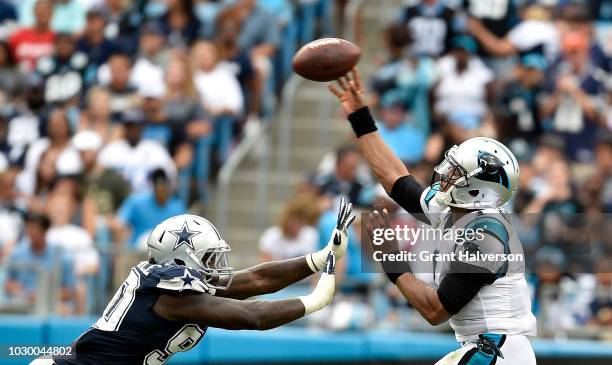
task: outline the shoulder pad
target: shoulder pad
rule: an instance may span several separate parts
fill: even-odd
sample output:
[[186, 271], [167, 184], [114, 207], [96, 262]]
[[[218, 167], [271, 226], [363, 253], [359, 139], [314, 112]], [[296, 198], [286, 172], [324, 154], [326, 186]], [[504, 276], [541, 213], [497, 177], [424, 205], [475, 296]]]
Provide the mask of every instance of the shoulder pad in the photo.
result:
[[509, 234], [504, 224], [497, 218], [489, 216], [481, 216], [468, 223], [465, 227], [466, 229], [481, 230], [485, 233], [490, 235], [496, 238], [506, 247], [509, 242]]
[[166, 265], [159, 265], [143, 262], [136, 266], [146, 279], [143, 284], [144, 287], [180, 292], [185, 291], [192, 291], [202, 293], [214, 294], [214, 289], [208, 287], [202, 279], [202, 275], [195, 270], [184, 266]]

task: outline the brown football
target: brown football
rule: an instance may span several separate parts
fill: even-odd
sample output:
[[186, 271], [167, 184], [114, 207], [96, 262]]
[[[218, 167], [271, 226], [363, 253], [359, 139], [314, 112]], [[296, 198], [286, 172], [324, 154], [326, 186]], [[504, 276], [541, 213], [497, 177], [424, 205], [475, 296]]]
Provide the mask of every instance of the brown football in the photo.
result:
[[338, 38], [323, 38], [308, 43], [301, 48], [295, 55], [292, 62], [293, 69], [296, 73], [305, 78], [313, 81], [324, 82], [334, 80], [344, 75], [352, 69], [357, 63], [361, 54], [360, 48], [356, 45], [348, 41]]

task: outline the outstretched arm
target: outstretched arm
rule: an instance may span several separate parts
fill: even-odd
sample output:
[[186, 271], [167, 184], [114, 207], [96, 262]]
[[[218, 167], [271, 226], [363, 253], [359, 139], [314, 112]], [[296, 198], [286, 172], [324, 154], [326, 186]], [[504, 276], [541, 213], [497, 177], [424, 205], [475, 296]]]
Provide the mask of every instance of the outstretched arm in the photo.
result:
[[377, 131], [374, 121], [364, 101], [364, 95], [365, 91], [359, 74], [357, 70], [353, 69], [351, 73], [337, 80], [338, 85], [341, 89], [341, 92], [333, 85], [328, 86], [330, 91], [337, 96], [341, 103], [344, 112], [351, 124], [358, 138], [358, 145], [368, 163], [379, 181], [389, 194], [392, 190], [394, 183], [401, 177], [409, 175], [409, 171], [402, 162], [385, 143]]
[[249, 329], [254, 330], [265, 330], [277, 327], [290, 322], [321, 309], [331, 302], [335, 288], [334, 268], [335, 264], [333, 253], [329, 253], [324, 270], [317, 285], [311, 294], [301, 297], [283, 300], [240, 300], [218, 297], [206, 294], [192, 294], [175, 296], [164, 294], [160, 296], [153, 307], [154, 312], [167, 320], [176, 320], [199, 324], [206, 326], [235, 330]]
[[267, 262], [239, 271], [235, 273], [230, 287], [226, 290], [218, 290], [216, 294], [218, 296], [237, 299], [245, 299], [254, 296], [272, 293], [282, 289], [311, 275], [314, 273], [307, 264], [305, 255], [302, 257], [279, 261]]
[[226, 290], [217, 292], [217, 296], [239, 299], [244, 299], [255, 296], [275, 292], [303, 279], [320, 270], [325, 264], [329, 252], [333, 252], [336, 259], [341, 259], [345, 252], [348, 244], [348, 228], [355, 218], [352, 209], [352, 205], [341, 198], [336, 228], [333, 232], [328, 245], [323, 249], [305, 256], [293, 259], [263, 263], [235, 273], [230, 287]]

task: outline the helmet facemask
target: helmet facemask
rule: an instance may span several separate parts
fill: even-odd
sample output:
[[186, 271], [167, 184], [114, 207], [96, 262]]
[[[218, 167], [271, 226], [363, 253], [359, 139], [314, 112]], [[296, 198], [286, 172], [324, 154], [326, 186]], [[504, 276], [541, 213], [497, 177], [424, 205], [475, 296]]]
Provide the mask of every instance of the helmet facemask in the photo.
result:
[[[479, 167], [469, 172], [458, 162], [457, 153], [459, 147], [455, 145], [445, 153], [445, 157], [443, 161], [435, 167], [431, 185], [432, 187], [437, 185], [436, 202], [441, 205], [462, 208], [467, 208], [478, 209], [495, 205], [491, 202], [479, 202], [475, 203], [471, 206], [456, 203], [453, 194], [456, 188], [460, 188], [466, 191], [470, 186], [470, 178], [483, 172], [488, 173], [497, 171], [498, 168], [503, 168], [503, 163], [493, 156], [487, 156], [479, 160]], [[479, 189], [474, 189], [474, 197], [480, 193]], [[472, 194], [472, 190], [468, 193]]]
[[229, 254], [232, 250], [225, 241], [220, 241], [220, 245], [217, 247], [199, 251], [195, 253], [191, 252], [188, 254], [196, 256], [194, 258], [200, 265], [198, 271], [202, 274], [204, 283], [210, 287], [219, 290], [227, 290], [229, 287], [233, 278], [234, 269], [229, 265]]

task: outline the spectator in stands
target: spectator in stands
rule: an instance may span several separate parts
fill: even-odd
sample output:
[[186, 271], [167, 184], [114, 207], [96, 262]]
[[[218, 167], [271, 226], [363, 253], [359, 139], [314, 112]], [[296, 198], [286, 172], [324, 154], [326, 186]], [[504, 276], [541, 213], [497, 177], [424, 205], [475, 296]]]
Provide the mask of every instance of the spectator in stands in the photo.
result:
[[278, 225], [270, 227], [264, 231], [259, 241], [260, 258], [262, 262], [284, 260], [297, 257], [302, 256], [314, 251], [318, 245], [318, 232], [312, 225], [317, 218], [318, 214], [316, 200], [300, 198], [287, 202], [281, 214]]
[[54, 54], [49, 56], [41, 57], [37, 63], [36, 70], [44, 79], [45, 95], [45, 101], [49, 104], [53, 104], [62, 106], [77, 105], [80, 94], [85, 90], [85, 73], [89, 65], [89, 61], [87, 55], [76, 50], [76, 45], [74, 37], [70, 34], [64, 33], [59, 33], [56, 37]]
[[607, 132], [598, 136], [595, 148], [595, 166], [593, 174], [586, 180], [581, 190], [581, 199], [583, 206], [590, 211], [597, 212], [612, 213], [612, 133]]
[[241, 26], [238, 38], [238, 47], [249, 54], [253, 66], [256, 72], [256, 84], [261, 85], [266, 89], [261, 92], [265, 91], [269, 93], [269, 82], [273, 74], [272, 59], [275, 56], [280, 45], [281, 37], [278, 21], [273, 14], [272, 14], [255, 0], [237, 0], [235, 6], [237, 13], [237, 17]]
[[124, 129], [124, 137], [105, 146], [100, 152], [98, 160], [102, 167], [113, 169], [122, 175], [125, 179], [129, 181], [131, 186], [134, 191], [140, 191], [147, 188], [147, 178], [155, 169], [160, 168], [165, 170], [166, 174], [172, 182], [176, 176], [176, 169], [173, 161], [167, 150], [160, 144], [153, 140], [143, 139], [142, 135], [145, 123], [144, 115], [140, 109], [130, 109], [125, 112], [123, 117]]
[[202, 26], [194, 11], [195, 8], [193, 0], [166, 0], [167, 11], [159, 18], [159, 23], [167, 40], [168, 44], [171, 48], [187, 48], [193, 44], [196, 39], [200, 36]]
[[593, 296], [594, 280], [592, 275], [568, 274], [568, 256], [560, 248], [553, 246], [544, 246], [539, 249], [535, 256], [535, 263], [534, 268], [535, 274], [532, 282], [535, 292], [533, 310], [539, 318], [543, 318], [548, 326], [547, 330], [554, 331], [573, 329], [587, 323], [589, 311], [589, 304], [592, 300]]
[[[49, 114], [48, 121], [48, 137], [35, 141], [29, 148], [25, 158], [25, 164], [20, 181], [20, 190], [26, 194], [31, 196], [30, 207], [38, 211], [42, 210], [39, 205], [44, 199], [45, 193], [49, 191], [57, 174], [56, 167], [57, 162], [63, 154], [70, 155], [74, 155], [77, 153], [71, 148], [70, 139], [72, 135], [70, 125], [65, 110], [59, 108], [54, 110]], [[75, 156], [77, 160], [79, 156]]]
[[589, 57], [589, 41], [581, 33], [571, 32], [564, 36], [562, 47], [563, 51], [560, 60], [554, 67], [546, 89], [549, 96], [541, 105], [541, 113], [543, 118], [550, 118], [553, 130], [566, 141], [567, 153], [574, 161], [587, 162], [592, 160], [595, 136], [603, 123], [603, 114], [597, 103], [596, 99], [603, 96], [604, 87], [602, 81], [598, 77]]
[[338, 149], [336, 153], [336, 158], [335, 169], [332, 173], [323, 175], [316, 177], [314, 183], [319, 189], [319, 194], [333, 199], [341, 195], [346, 196], [349, 201], [357, 206], [368, 206], [373, 200], [372, 187], [368, 182], [362, 181], [359, 177], [358, 170], [362, 160], [361, 154], [354, 145], [348, 145]]
[[[464, 0], [463, 7], [468, 15], [479, 21], [485, 29], [498, 38], [504, 38], [515, 25], [518, 21], [517, 2], [513, 0], [496, 3], [492, 3], [488, 0]], [[485, 46], [481, 44], [480, 53], [483, 56], [487, 56], [491, 53], [487, 51]], [[504, 62], [504, 58], [500, 58], [499, 61]]]
[[23, 76], [17, 69], [9, 46], [7, 43], [0, 41], [0, 101], [4, 106], [22, 94], [23, 90]]
[[164, 47], [166, 40], [163, 29], [158, 22], [151, 21], [142, 26], [139, 41], [139, 53], [131, 72], [130, 81], [137, 89], [149, 86], [152, 82], [163, 83], [164, 71], [169, 59], [169, 54]]
[[45, 105], [44, 100], [44, 90], [42, 80], [40, 76], [35, 74], [25, 76], [24, 85], [23, 97], [15, 101], [15, 103], [8, 105], [4, 112], [8, 121], [6, 136], [6, 152], [16, 161], [20, 160], [26, 152], [28, 145], [40, 138], [40, 132], [42, 128], [42, 112]]
[[[71, 33], [72, 34], [81, 32], [85, 24], [86, 9], [82, 5], [80, 0], [53, 0], [52, 3], [54, 9], [52, 18], [51, 19], [51, 27], [54, 31], [59, 32]], [[38, 0], [23, 0], [20, 5], [20, 23], [28, 26], [32, 24], [31, 14], [32, 8], [37, 1]]]
[[8, 257], [17, 243], [22, 230], [23, 223], [22, 216], [15, 203], [18, 195], [15, 187], [16, 169], [8, 167], [8, 162], [4, 156], [0, 154], [0, 159], [4, 159], [0, 164], [0, 192], [0, 262]]
[[135, 87], [131, 84], [130, 79], [132, 64], [130, 57], [124, 53], [116, 53], [111, 55], [107, 63], [107, 67], [101, 67], [99, 71], [98, 76], [102, 85], [106, 85], [111, 96], [111, 104], [112, 118], [120, 121], [121, 113], [126, 110], [137, 106], [139, 102]]
[[452, 143], [457, 144], [473, 136], [496, 136], [489, 111], [489, 103], [491, 99], [491, 85], [494, 75], [475, 54], [477, 45], [471, 37], [462, 35], [452, 38], [452, 52], [438, 61], [437, 66], [438, 81], [434, 87], [434, 117], [441, 123], [445, 123], [447, 127], [447, 133]]
[[542, 125], [539, 118], [539, 105], [544, 95], [544, 88], [545, 74], [548, 64], [544, 56], [538, 53], [531, 53], [521, 57], [519, 62], [515, 67], [510, 80], [503, 87], [495, 107], [496, 111], [495, 116], [500, 137], [505, 141], [520, 139], [530, 144], [536, 144], [542, 132]]
[[78, 130], [83, 131], [87, 130], [95, 132], [102, 140], [103, 144], [107, 144], [122, 137], [123, 133], [122, 127], [118, 121], [111, 119], [112, 115], [111, 108], [111, 95], [109, 91], [101, 87], [96, 86], [92, 88], [87, 92], [86, 99], [86, 109], [82, 112]]
[[[536, 214], [548, 212], [562, 211], [571, 213], [579, 210], [571, 184], [571, 176], [566, 158], [560, 153], [557, 146], [554, 147], [547, 145], [545, 140], [544, 143], [538, 150], [533, 158], [534, 174], [529, 184], [532, 196], [532, 200], [526, 207], [524, 211], [531, 214]], [[567, 205], [564, 209], [563, 205]]]
[[0, 0], [0, 40], [6, 39], [11, 32], [16, 28], [18, 16], [17, 15], [17, 11], [14, 5], [9, 1], [4, 0]]
[[399, 22], [409, 28], [413, 41], [411, 48], [411, 53], [416, 56], [423, 56], [438, 57], [446, 53], [450, 48], [450, 41], [458, 29], [455, 22], [455, 12], [450, 8], [445, 5], [445, 1], [437, 0], [423, 0], [420, 4], [409, 6], [403, 9], [400, 17]]
[[30, 71], [34, 69], [37, 60], [41, 57], [51, 55], [54, 49], [55, 33], [51, 29], [50, 24], [53, 13], [53, 3], [49, 0], [37, 0], [33, 6], [34, 24], [31, 28], [24, 28], [13, 33], [9, 39], [9, 43], [16, 61], [24, 70]]
[[238, 0], [235, 5], [238, 11], [237, 15], [241, 22], [241, 26], [240, 35], [238, 41], [239, 48], [247, 51], [254, 58], [264, 57], [269, 59], [275, 54], [280, 41], [280, 35], [277, 21], [274, 16], [261, 6], [254, 0]]
[[204, 109], [194, 84], [191, 69], [188, 58], [184, 55], [177, 54], [172, 57], [168, 66], [165, 77], [167, 89], [164, 101], [163, 112], [169, 123], [185, 130], [186, 138], [193, 147], [195, 158], [193, 158], [192, 167], [183, 169], [182, 175], [179, 179], [179, 193], [185, 202], [189, 201], [188, 194], [190, 190], [192, 170], [197, 179], [199, 198], [205, 200], [208, 195], [208, 179], [211, 156], [210, 156], [212, 140], [213, 122]]
[[48, 288], [51, 283], [49, 279], [59, 277], [61, 289], [58, 294], [60, 303], [58, 310], [60, 314], [68, 314], [72, 312], [70, 303], [74, 297], [74, 290], [75, 282], [73, 264], [72, 260], [59, 248], [49, 246], [45, 235], [50, 226], [49, 220], [46, 216], [37, 214], [29, 214], [26, 218], [25, 236], [11, 254], [10, 258], [11, 266], [7, 273], [5, 288], [7, 295], [14, 300], [23, 301], [31, 304], [40, 299], [36, 296], [43, 291], [39, 285], [43, 285]]
[[194, 70], [194, 83], [202, 98], [202, 102], [207, 111], [216, 117], [217, 116], [227, 115], [237, 117], [243, 112], [244, 100], [240, 86], [235, 75], [226, 64], [221, 63], [215, 45], [209, 42], [198, 42], [193, 46], [191, 57]]
[[403, 101], [390, 98], [383, 98], [379, 115], [380, 117], [378, 127], [381, 137], [400, 159], [407, 164], [416, 164], [422, 160], [427, 140], [427, 132], [428, 126], [416, 120], [409, 113]]
[[609, 269], [612, 265], [612, 259], [609, 257], [600, 257], [597, 261], [595, 267], [595, 275], [597, 279], [597, 288], [593, 300], [589, 305], [590, 315], [589, 324], [599, 327], [612, 327], [612, 297], [610, 294], [610, 289], [612, 286], [612, 274]]
[[92, 83], [96, 81], [96, 76], [97, 68], [106, 63], [111, 55], [115, 52], [117, 46], [114, 42], [107, 38], [105, 34], [106, 20], [104, 14], [103, 9], [99, 7], [93, 7], [87, 11], [85, 28], [82, 36], [77, 42], [77, 50], [86, 54], [90, 62], [90, 68], [86, 77], [87, 83]]
[[[146, 122], [142, 138], [153, 140], [164, 146], [172, 157], [178, 173], [180, 177], [184, 177], [188, 179], [193, 159], [193, 147], [189, 142], [186, 135], [186, 125], [183, 123], [172, 123], [164, 112], [163, 98], [166, 92], [163, 80], [148, 83], [141, 86], [139, 93], [143, 100], [143, 109]], [[183, 192], [181, 196], [186, 196], [188, 192]], [[179, 184], [179, 186], [185, 186], [185, 184]]]
[[488, 54], [493, 56], [506, 57], [522, 54], [537, 52], [543, 54], [551, 63], [557, 56], [560, 36], [557, 28], [551, 19], [551, 13], [543, 4], [536, 2], [528, 2], [523, 7], [520, 13], [522, 20], [503, 37], [497, 36], [493, 33], [481, 22], [475, 18], [470, 18], [467, 25], [471, 33], [478, 41]]
[[130, 186], [124, 178], [112, 169], [105, 168], [99, 164], [97, 160], [98, 154], [103, 145], [103, 141], [98, 134], [92, 131], [81, 131], [72, 138], [72, 145], [79, 153], [83, 167], [83, 178], [84, 176], [83, 188], [85, 199], [90, 200], [95, 204], [98, 216], [107, 220], [114, 214], [130, 192]]
[[241, 23], [238, 17], [239, 11], [233, 7], [228, 7], [217, 15], [215, 23], [215, 35], [214, 42], [218, 52], [218, 57], [233, 68], [244, 95], [247, 101], [245, 106], [247, 115], [258, 115], [260, 111], [263, 87], [263, 79], [257, 77], [254, 67], [247, 51], [239, 47], [239, 39]]
[[204, 107], [209, 114], [215, 118], [214, 130], [219, 152], [218, 156], [222, 161], [226, 159], [229, 153], [233, 125], [242, 114], [244, 106], [244, 97], [236, 76], [229, 65], [219, 62], [216, 46], [209, 42], [199, 42], [194, 45], [191, 55], [192, 64], [195, 70], [194, 75], [194, 84], [201, 96]]
[[121, 0], [105, 0], [103, 3], [98, 5], [102, 12], [106, 21], [106, 25], [104, 31], [105, 36], [110, 40], [117, 41], [120, 35], [121, 25], [121, 21], [127, 21], [129, 17], [124, 6], [126, 4]]
[[99, 255], [95, 248], [92, 238], [87, 230], [80, 226], [73, 224], [72, 220], [78, 208], [78, 203], [71, 194], [61, 193], [54, 193], [48, 200], [46, 205], [47, 213], [50, 218], [51, 226], [46, 235], [46, 239], [50, 247], [58, 247], [69, 256], [74, 263], [74, 274], [76, 278], [75, 291], [75, 314], [81, 314], [85, 313], [87, 301], [87, 278], [97, 273], [99, 268]]
[[177, 197], [173, 197], [171, 183], [163, 169], [156, 169], [151, 173], [150, 178], [153, 188], [152, 190], [139, 191], [135, 190], [122, 205], [118, 212], [117, 219], [115, 223], [115, 230], [120, 230], [117, 235], [125, 239], [121, 241], [128, 242], [128, 247], [134, 249], [139, 247], [142, 240], [146, 240], [146, 235], [160, 222], [175, 215], [184, 214], [186, 211], [186, 207], [182, 201]]

